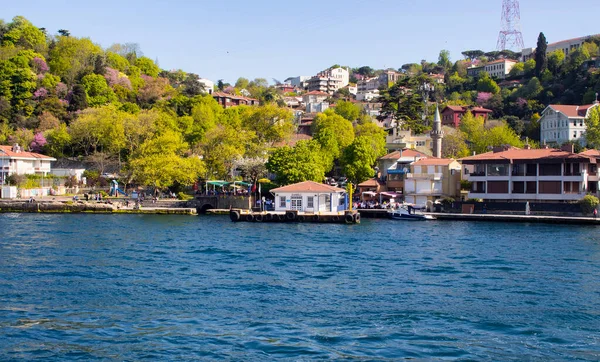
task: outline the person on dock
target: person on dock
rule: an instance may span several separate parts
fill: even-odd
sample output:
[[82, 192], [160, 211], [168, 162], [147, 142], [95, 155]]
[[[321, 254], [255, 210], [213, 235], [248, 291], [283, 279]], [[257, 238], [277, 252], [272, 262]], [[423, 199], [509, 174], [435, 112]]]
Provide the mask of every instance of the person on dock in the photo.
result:
[[594, 219], [597, 219], [598, 213], [598, 212], [597, 208], [594, 208], [593, 213]]

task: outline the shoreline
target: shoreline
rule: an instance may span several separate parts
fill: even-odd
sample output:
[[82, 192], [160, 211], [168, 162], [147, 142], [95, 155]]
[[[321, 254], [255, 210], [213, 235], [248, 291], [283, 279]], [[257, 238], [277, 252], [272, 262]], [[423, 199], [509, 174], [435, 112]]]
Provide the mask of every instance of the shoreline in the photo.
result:
[[88, 214], [144, 214], [175, 215], [197, 215], [197, 208], [175, 207], [142, 207], [138, 209], [134, 209], [131, 207], [120, 207], [120, 203], [89, 202], [81, 201], [71, 202], [73, 201], [36, 201], [32, 202], [24, 201], [0, 201], [0, 213], [35, 213], [58, 214], [66, 213], [79, 214], [83, 213]]

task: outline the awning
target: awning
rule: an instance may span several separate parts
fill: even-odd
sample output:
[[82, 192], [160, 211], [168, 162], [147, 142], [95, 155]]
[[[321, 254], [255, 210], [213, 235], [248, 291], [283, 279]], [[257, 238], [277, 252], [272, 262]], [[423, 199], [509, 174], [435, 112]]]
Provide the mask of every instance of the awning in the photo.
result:
[[381, 195], [393, 198], [398, 197], [402, 196], [401, 195], [401, 193], [391, 192], [381, 192]]
[[236, 181], [232, 183], [236, 186], [240, 185], [239, 186], [249, 187], [253, 185], [251, 184], [246, 182], [240, 181]]
[[362, 193], [364, 195], [373, 196], [377, 195], [377, 193], [372, 191], [366, 191]]
[[228, 185], [231, 183], [224, 181], [207, 181], [207, 184], [219, 187], [223, 187]]

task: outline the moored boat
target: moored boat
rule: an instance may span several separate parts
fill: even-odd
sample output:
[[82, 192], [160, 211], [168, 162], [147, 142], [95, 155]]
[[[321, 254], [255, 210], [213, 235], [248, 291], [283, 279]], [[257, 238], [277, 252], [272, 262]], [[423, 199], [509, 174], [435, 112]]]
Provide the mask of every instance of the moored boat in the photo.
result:
[[434, 216], [424, 214], [417, 209], [410, 205], [401, 205], [394, 209], [389, 210], [389, 215], [391, 219], [397, 220], [416, 221], [435, 220]]

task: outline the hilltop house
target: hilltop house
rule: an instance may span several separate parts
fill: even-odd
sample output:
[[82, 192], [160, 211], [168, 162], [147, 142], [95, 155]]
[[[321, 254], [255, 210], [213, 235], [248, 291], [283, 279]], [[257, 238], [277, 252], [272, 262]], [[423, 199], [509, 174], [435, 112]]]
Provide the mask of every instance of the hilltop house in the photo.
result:
[[214, 92], [212, 95], [215, 100], [222, 106], [225, 108], [229, 108], [235, 106], [245, 105], [249, 105], [253, 106], [255, 105], [259, 105], [259, 101], [256, 99], [243, 96], [239, 96], [226, 93], [222, 92]]
[[585, 136], [586, 126], [584, 121], [589, 115], [589, 111], [598, 105], [597, 101], [596, 103], [588, 105], [550, 105], [542, 112], [542, 116], [539, 121], [540, 125], [540, 140], [544, 143], [560, 144], [571, 141], [578, 141], [583, 145], [585, 142], [584, 134]]
[[459, 106], [447, 105], [442, 111], [442, 125], [458, 128], [461, 120], [464, 115], [468, 111], [470, 111], [474, 117], [482, 116], [484, 119], [484, 121], [487, 121], [489, 116], [493, 111], [485, 108], [479, 107], [473, 107]]
[[278, 212], [290, 210], [295, 210], [303, 212], [319, 213], [322, 212], [336, 212], [346, 210], [346, 191], [343, 189], [312, 181], [305, 181], [281, 187], [271, 190], [275, 198], [275, 211]]
[[467, 75], [473, 77], [477, 77], [483, 70], [487, 73], [492, 77], [499, 79], [505, 79], [510, 72], [513, 67], [518, 61], [507, 59], [500, 59], [498, 60], [492, 61], [482, 66], [471, 67], [467, 69]]

